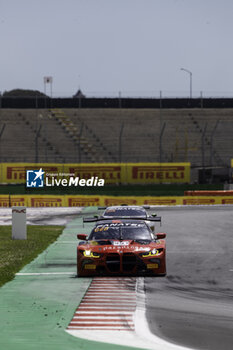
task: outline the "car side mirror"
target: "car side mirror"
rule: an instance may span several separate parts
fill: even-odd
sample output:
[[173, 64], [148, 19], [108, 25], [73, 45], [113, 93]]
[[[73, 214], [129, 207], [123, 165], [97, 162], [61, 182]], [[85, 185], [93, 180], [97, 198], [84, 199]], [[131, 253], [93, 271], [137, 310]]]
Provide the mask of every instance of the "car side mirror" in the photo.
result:
[[166, 238], [166, 233], [155, 233], [155, 235], [157, 238], [158, 239], [162, 239]]
[[77, 239], [82, 240], [86, 240], [88, 235], [86, 234], [77, 234]]

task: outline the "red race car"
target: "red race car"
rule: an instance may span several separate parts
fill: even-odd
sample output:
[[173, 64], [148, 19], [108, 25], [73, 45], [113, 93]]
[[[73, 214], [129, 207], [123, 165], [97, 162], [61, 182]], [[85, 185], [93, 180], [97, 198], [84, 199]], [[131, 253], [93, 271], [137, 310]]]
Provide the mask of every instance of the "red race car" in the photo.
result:
[[[166, 246], [164, 238], [166, 237], [166, 233], [153, 233], [145, 221], [138, 219], [119, 219], [115, 220], [103, 219], [96, 219], [96, 223], [89, 236], [82, 234], [77, 235], [78, 239], [82, 240], [77, 247], [77, 273], [79, 277], [84, 276], [107, 275], [150, 275], [154, 276], [159, 275], [166, 276]], [[152, 219], [152, 220], [158, 221], [158, 218]]]

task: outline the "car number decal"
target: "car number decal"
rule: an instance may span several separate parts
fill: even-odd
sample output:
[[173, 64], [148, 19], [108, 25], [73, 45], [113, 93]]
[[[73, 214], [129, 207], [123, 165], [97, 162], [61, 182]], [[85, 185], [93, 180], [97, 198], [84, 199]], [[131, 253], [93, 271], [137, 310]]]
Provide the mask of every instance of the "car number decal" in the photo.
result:
[[112, 244], [115, 246], [128, 246], [130, 242], [128, 241], [121, 241], [123, 242], [119, 241], [112, 241]]

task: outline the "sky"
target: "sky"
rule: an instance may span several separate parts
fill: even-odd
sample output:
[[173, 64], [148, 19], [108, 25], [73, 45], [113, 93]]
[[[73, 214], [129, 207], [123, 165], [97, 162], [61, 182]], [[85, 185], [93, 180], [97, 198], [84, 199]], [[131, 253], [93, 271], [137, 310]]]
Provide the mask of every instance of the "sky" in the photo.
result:
[[38, 90], [50, 94], [50, 84], [44, 85], [43, 77], [53, 76], [52, 95], [58, 97], [70, 97], [80, 88], [87, 97], [118, 96], [120, 91], [121, 96], [144, 97], [158, 97], [161, 91], [162, 96], [174, 97], [190, 96], [190, 74], [179, 68], [184, 68], [192, 73], [192, 97], [200, 96], [202, 90], [203, 96], [233, 97], [233, 46], [232, 42], [233, 26], [233, 0], [227, 0], [28, 0], [0, 0], [0, 91], [4, 92], [17, 88]]

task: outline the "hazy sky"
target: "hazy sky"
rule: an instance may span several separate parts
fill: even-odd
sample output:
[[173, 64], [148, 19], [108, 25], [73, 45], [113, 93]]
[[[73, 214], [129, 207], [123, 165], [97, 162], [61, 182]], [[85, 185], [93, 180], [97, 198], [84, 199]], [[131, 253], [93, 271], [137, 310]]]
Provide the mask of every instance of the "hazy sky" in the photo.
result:
[[181, 66], [193, 72], [193, 95], [199, 95], [201, 90], [207, 96], [233, 96], [233, 0], [0, 0], [0, 92], [17, 88], [44, 90], [43, 76], [53, 76], [53, 96], [72, 96], [80, 86], [86, 96], [116, 96], [120, 90], [123, 96], [158, 96], [161, 89], [166, 96], [187, 96], [189, 92], [189, 74], [180, 70]]

